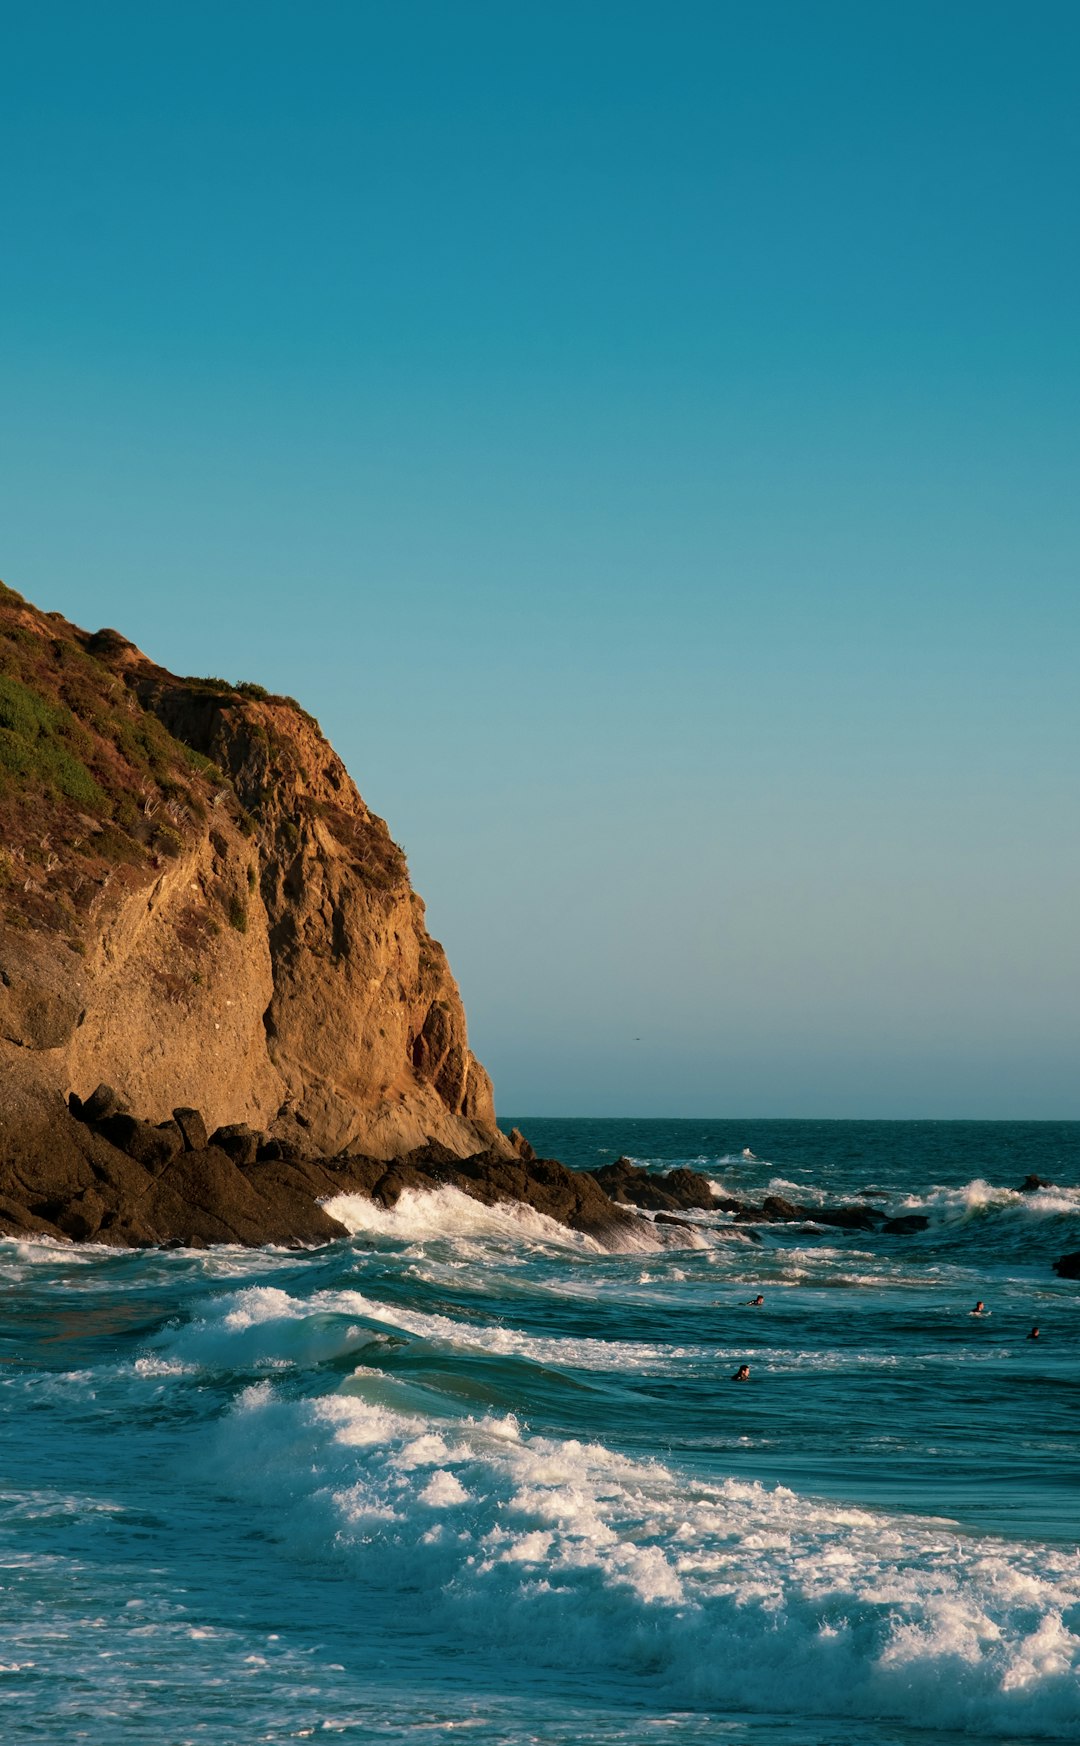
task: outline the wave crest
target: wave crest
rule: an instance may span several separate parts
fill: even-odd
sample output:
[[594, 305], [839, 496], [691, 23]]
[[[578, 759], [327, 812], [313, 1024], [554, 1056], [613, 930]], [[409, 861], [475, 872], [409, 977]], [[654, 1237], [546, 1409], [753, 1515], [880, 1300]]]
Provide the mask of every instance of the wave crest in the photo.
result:
[[804, 1499], [786, 1488], [739, 1481], [701, 1484], [657, 1462], [636, 1462], [599, 1444], [525, 1435], [512, 1416], [451, 1421], [413, 1410], [408, 1386], [361, 1370], [340, 1394], [304, 1404], [277, 1398], [267, 1382], [248, 1389], [222, 1430], [217, 1473], [259, 1500], [299, 1556], [342, 1559], [388, 1600], [421, 1591], [437, 1632], [513, 1652], [527, 1662], [648, 1677], [670, 1703], [856, 1717], [887, 1716], [924, 1726], [1072, 1738], [1080, 1724], [1080, 1555], [963, 1536], [944, 1524], [924, 1525]]

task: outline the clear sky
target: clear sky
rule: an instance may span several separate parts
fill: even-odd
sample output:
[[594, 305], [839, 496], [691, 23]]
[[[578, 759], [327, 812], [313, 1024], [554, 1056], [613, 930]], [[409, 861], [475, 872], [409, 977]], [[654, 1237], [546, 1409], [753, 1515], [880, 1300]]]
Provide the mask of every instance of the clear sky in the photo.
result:
[[58, 4], [4, 6], [0, 67], [1, 575], [33, 600], [92, 627], [112, 623], [173, 669], [258, 680], [310, 706], [401, 843], [461, 983], [476, 1046], [505, 1112], [542, 1114], [1080, 1116], [1080, 828], [1077, 804], [1080, 7], [1043, 0], [739, 0], [378, 0]]

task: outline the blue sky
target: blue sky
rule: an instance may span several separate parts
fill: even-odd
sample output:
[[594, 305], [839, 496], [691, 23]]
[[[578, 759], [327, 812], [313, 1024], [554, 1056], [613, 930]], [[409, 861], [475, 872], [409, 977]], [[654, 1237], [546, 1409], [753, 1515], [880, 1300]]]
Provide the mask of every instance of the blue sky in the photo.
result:
[[507, 1113], [1080, 1116], [1077, 754], [1080, 14], [1071, 4], [560, 4], [100, 4], [8, 9], [0, 77], [2, 575], [31, 598], [91, 626], [112, 622], [174, 669], [260, 680], [309, 704], [402, 844], [463, 988], [475, 1043]]

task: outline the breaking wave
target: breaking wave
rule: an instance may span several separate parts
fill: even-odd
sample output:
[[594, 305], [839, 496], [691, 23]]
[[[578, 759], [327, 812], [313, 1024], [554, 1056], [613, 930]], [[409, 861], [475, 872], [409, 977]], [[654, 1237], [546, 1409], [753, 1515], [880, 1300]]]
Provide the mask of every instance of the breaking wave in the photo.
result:
[[248, 1387], [222, 1428], [213, 1460], [217, 1477], [256, 1500], [295, 1557], [339, 1562], [397, 1607], [421, 1593], [432, 1630], [533, 1664], [600, 1670], [632, 1682], [648, 1681], [665, 1703], [896, 1720], [993, 1736], [1018, 1733], [1073, 1739], [1080, 1721], [1080, 1555], [963, 1536], [947, 1523], [922, 1524], [807, 1500], [786, 1488], [731, 1480], [703, 1485], [657, 1461], [633, 1461], [597, 1443], [528, 1436], [512, 1415], [457, 1419], [424, 1409], [422, 1391], [361, 1368], [342, 1393], [305, 1403], [279, 1397], [268, 1381]]

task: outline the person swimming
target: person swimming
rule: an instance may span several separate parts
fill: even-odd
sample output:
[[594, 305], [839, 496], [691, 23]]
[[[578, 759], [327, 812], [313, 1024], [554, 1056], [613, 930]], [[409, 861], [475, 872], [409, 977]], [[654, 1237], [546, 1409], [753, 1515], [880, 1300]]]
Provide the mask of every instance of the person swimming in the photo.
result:
[[976, 1304], [969, 1314], [973, 1316], [983, 1316], [988, 1315], [993, 1312], [987, 1311], [983, 1300], [978, 1300]]
[[734, 1382], [744, 1382], [750, 1380], [750, 1367], [746, 1364], [742, 1364], [735, 1373], [731, 1376], [730, 1380]]
[[1040, 1330], [1037, 1325], [1032, 1327], [1031, 1332], [1025, 1337], [1029, 1340], [1038, 1340], [1040, 1337]]
[[745, 1159], [749, 1160], [756, 1161], [756, 1156], [749, 1147], [743, 1148], [741, 1156]]
[[765, 1301], [763, 1295], [760, 1294], [751, 1300], [745, 1300], [743, 1307], [759, 1307], [763, 1305]]

